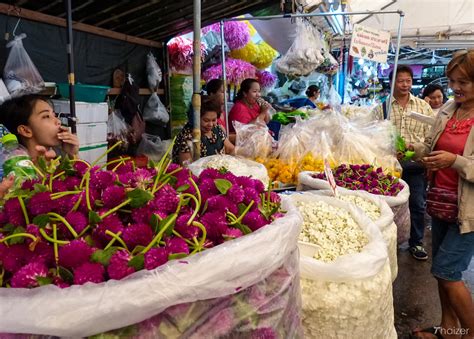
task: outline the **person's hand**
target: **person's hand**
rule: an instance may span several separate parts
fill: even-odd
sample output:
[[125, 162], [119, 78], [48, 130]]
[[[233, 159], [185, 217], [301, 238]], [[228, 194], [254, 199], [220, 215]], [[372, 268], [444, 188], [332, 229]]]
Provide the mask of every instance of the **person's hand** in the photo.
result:
[[425, 98], [424, 96], [425, 103], [426, 101], [429, 105], [431, 100], [427, 95]]
[[49, 161], [55, 158], [56, 156], [56, 152], [52, 149], [47, 149], [46, 147], [38, 145], [37, 146], [36, 144], [35, 149], [37, 153], [36, 156], [31, 159], [36, 164], [39, 157], [44, 157], [46, 161]]
[[422, 160], [425, 165], [429, 170], [433, 171], [437, 171], [444, 168], [448, 168], [452, 166], [456, 159], [456, 155], [452, 153], [445, 151], [432, 151], [428, 156], [423, 158]]
[[62, 142], [62, 147], [63, 149], [68, 155], [73, 156], [77, 155], [79, 151], [79, 141], [77, 135], [71, 133], [67, 127], [62, 127], [62, 131], [58, 133], [58, 137]]
[[0, 184], [0, 199], [4, 197], [8, 192], [10, 188], [14, 185], [15, 176], [12, 174], [11, 174], [4, 178]]
[[404, 152], [401, 151], [397, 151], [396, 156], [399, 161], [403, 159], [405, 156]]

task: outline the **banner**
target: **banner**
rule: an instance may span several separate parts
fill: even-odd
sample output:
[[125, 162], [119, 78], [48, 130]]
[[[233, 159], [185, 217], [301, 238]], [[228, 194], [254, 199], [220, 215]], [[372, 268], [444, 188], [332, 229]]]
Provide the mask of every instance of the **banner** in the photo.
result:
[[357, 24], [354, 24], [350, 48], [350, 55], [356, 57], [381, 63], [386, 63], [390, 40], [390, 32], [379, 30]]

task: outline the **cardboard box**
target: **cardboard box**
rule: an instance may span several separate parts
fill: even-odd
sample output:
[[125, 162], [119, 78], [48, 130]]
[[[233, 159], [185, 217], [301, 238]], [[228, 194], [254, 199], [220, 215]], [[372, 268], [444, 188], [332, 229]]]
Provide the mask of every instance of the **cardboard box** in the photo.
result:
[[[76, 112], [76, 118], [78, 119], [77, 124], [95, 123], [102, 122], [107, 122], [108, 118], [108, 104], [104, 102], [105, 103], [97, 103], [75, 102]], [[58, 114], [70, 114], [70, 105], [69, 100], [52, 100], [54, 107], [54, 111]]]
[[[79, 152], [79, 158], [86, 161], [90, 163], [94, 162], [97, 159], [107, 151], [107, 149], [108, 145], [106, 141], [105, 143], [99, 143], [83, 146], [80, 147]], [[107, 157], [102, 158], [97, 164], [100, 165], [105, 164], [107, 160]]]

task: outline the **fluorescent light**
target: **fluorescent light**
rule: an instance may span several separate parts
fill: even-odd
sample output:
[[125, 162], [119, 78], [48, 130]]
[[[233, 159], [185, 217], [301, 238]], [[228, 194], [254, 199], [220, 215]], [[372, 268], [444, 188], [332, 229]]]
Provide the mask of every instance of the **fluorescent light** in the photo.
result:
[[435, 48], [433, 49], [440, 48], [473, 48], [474, 46], [474, 40], [436, 40], [434, 41], [417, 41], [416, 43], [416, 47], [423, 48]]

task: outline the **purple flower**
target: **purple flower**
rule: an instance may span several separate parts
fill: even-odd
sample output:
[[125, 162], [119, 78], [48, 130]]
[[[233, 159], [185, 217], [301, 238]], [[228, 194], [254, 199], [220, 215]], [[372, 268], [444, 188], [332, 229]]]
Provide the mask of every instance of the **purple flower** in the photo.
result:
[[226, 172], [226, 173], [222, 175], [222, 178], [227, 180], [233, 184], [234, 185], [238, 185], [238, 183], [237, 176], [230, 172]]
[[133, 173], [132, 180], [132, 186], [137, 187], [144, 189], [149, 185], [153, 183], [153, 176], [150, 172], [149, 170], [142, 168], [137, 170]]
[[70, 285], [63, 280], [63, 279], [58, 276], [55, 276], [53, 279], [53, 284], [57, 286], [62, 289], [65, 288], [70, 287]]
[[30, 262], [36, 261], [40, 261], [44, 263], [45, 265], [49, 267], [53, 265], [54, 265], [54, 251], [53, 246], [44, 241], [41, 241], [35, 245], [33, 254], [32, 255]]
[[238, 238], [242, 236], [243, 236], [243, 234], [239, 229], [228, 227], [227, 229], [222, 235], [225, 240], [230, 240]]
[[171, 163], [166, 170], [166, 173], [170, 173], [179, 168], [181, 167], [177, 164], [173, 163]]
[[22, 182], [21, 187], [22, 190], [33, 190], [35, 184], [39, 183], [39, 181], [38, 179], [35, 179], [31, 180], [26, 180]]
[[209, 198], [207, 201], [208, 205], [208, 209], [211, 211], [228, 211], [234, 214], [238, 214], [238, 209], [237, 205], [225, 196], [221, 195], [217, 195], [219, 196], [214, 196]]
[[[26, 228], [26, 233], [28, 233], [36, 237], [39, 237], [40, 235], [39, 228], [37, 225], [33, 224], [28, 224]], [[29, 238], [26, 238], [25, 240], [27, 244], [29, 244], [34, 241], [33, 240]]]
[[14, 198], [7, 200], [4, 205], [4, 210], [8, 218], [9, 223], [13, 224], [15, 226], [20, 226], [25, 225], [25, 221], [24, 217], [19, 200], [18, 198]]
[[154, 269], [164, 264], [168, 261], [168, 256], [169, 254], [167, 250], [163, 247], [159, 247], [157, 248], [151, 248], [145, 255], [144, 261], [145, 269], [150, 270]]
[[88, 282], [96, 283], [100, 283], [104, 281], [104, 277], [105, 271], [104, 267], [98, 263], [93, 263], [87, 262], [78, 267], [74, 271], [74, 284], [78, 285], [82, 285]]
[[149, 203], [151, 209], [154, 210], [160, 211], [168, 215], [169, 214], [175, 212], [178, 206], [179, 202], [179, 198], [177, 195], [166, 193], [167, 194], [163, 194], [159, 195], [155, 198]]
[[124, 164], [119, 165], [115, 172], [120, 175], [121, 174], [129, 173], [133, 172], [133, 165], [131, 161], [128, 161]]
[[31, 262], [20, 269], [14, 274], [11, 280], [11, 286], [14, 288], [29, 288], [38, 287], [39, 285], [37, 278], [46, 278], [48, 275], [48, 269], [43, 262]]
[[3, 256], [2, 263], [3, 267], [6, 271], [14, 273], [15, 272], [25, 265], [31, 260], [32, 256], [32, 252], [28, 249], [27, 245], [21, 244], [16, 244], [8, 247], [6, 251]]
[[202, 199], [203, 202], [207, 201], [209, 198], [215, 195], [219, 194], [219, 192], [217, 189], [213, 179], [206, 178], [200, 181], [202, 182], [199, 185], [199, 189], [201, 193]]
[[206, 168], [200, 173], [199, 178], [200, 182], [201, 182], [206, 179], [210, 179], [213, 180], [222, 177], [218, 170], [213, 168]]
[[67, 190], [76, 190], [78, 186], [79, 187], [81, 180], [80, 178], [73, 176], [67, 176], [64, 180], [64, 182], [67, 188]]
[[1, 210], [0, 213], [0, 225], [2, 225], [2, 226], [9, 222], [7, 214], [5, 211]]
[[252, 201], [254, 201], [255, 205], [258, 205], [261, 201], [260, 197], [257, 191], [253, 188], [249, 187], [245, 187], [244, 190], [245, 195], [243, 203], [247, 205]]
[[77, 233], [81, 233], [86, 227], [88, 224], [88, 219], [83, 213], [79, 212], [68, 212], [70, 213], [66, 214], [65, 218]]
[[110, 279], [120, 280], [131, 274], [135, 272], [134, 268], [128, 265], [131, 258], [129, 254], [124, 250], [119, 250], [114, 253], [111, 258], [109, 264], [107, 268], [108, 276], [109, 274]]
[[242, 203], [245, 197], [245, 193], [243, 189], [236, 185], [233, 185], [228, 191], [226, 195], [230, 200], [236, 204]]
[[186, 213], [178, 216], [177, 221], [176, 219], [175, 229], [180, 235], [187, 239], [191, 239], [194, 237], [198, 237], [200, 233], [200, 229], [198, 227], [191, 225], [188, 226], [187, 223], [190, 218], [192, 213]]
[[142, 246], [147, 246], [153, 239], [153, 232], [150, 226], [146, 224], [135, 224], [127, 227], [123, 232], [122, 237], [124, 241], [130, 250], [133, 250], [137, 246], [141, 245]]
[[272, 191], [270, 194], [270, 201], [273, 203], [277, 204], [281, 203], [281, 198], [278, 193]]
[[186, 242], [182, 238], [176, 237], [171, 237], [166, 240], [166, 249], [170, 255], [171, 254], [180, 253], [184, 253], [189, 254], [189, 248]]
[[66, 245], [59, 248], [59, 264], [64, 267], [70, 269], [74, 269], [89, 261], [90, 257], [94, 251], [83, 239], [76, 239]]
[[278, 337], [277, 333], [272, 328], [268, 327], [263, 327], [265, 328], [259, 328], [255, 330], [253, 330], [249, 338], [252, 339], [277, 339]]
[[90, 186], [96, 189], [102, 190], [110, 186], [112, 186], [117, 179], [117, 176], [115, 172], [109, 171], [98, 171], [91, 175], [90, 184]]
[[222, 235], [227, 229], [227, 221], [225, 216], [225, 212], [221, 211], [214, 211], [210, 212], [206, 212], [199, 218], [201, 223], [205, 226], [207, 233], [207, 237], [213, 241], [218, 242], [222, 241]]
[[254, 210], [249, 212], [244, 216], [244, 217], [242, 221], [246, 225], [253, 231], [255, 231], [264, 226], [270, 223], [261, 213], [259, 210]]
[[54, 200], [56, 212], [61, 215], [65, 215], [69, 213], [72, 209], [79, 198], [79, 194], [75, 195], [70, 195]]
[[111, 186], [106, 188], [105, 188], [103, 192], [102, 193], [102, 200], [104, 204], [104, 207], [108, 208], [112, 208], [118, 205], [124, 201], [125, 199], [125, 191], [124, 187], [118, 186]]
[[54, 180], [52, 183], [52, 191], [53, 193], [60, 192], [68, 191], [68, 189], [66, 183], [62, 180]]
[[76, 161], [73, 166], [73, 167], [76, 171], [78, 175], [78, 176], [83, 177], [90, 167], [85, 164], [85, 163], [78, 161]]
[[117, 176], [119, 176], [119, 180], [122, 184], [127, 185], [131, 185], [133, 180], [133, 174], [130, 172], [125, 172], [127, 173], [122, 173]]
[[102, 247], [106, 246], [108, 242], [113, 238], [105, 233], [108, 230], [116, 234], [124, 231], [124, 227], [118, 216], [115, 214], [113, 214], [108, 216], [94, 229], [92, 233], [92, 237], [94, 241], [98, 247]]

